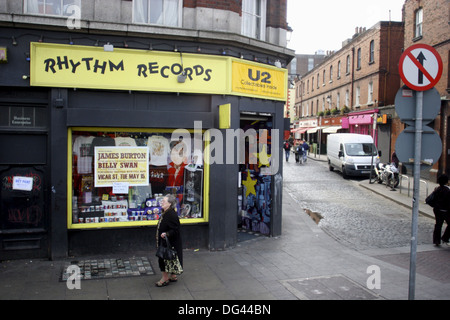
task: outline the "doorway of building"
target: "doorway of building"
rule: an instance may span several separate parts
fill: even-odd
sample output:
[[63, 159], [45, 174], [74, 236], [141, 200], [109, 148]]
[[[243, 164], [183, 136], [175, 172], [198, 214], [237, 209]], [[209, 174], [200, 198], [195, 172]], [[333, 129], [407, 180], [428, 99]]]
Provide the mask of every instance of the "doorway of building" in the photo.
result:
[[270, 173], [270, 162], [268, 159], [272, 152], [271, 147], [271, 142], [272, 116], [250, 115], [242, 113], [240, 119], [240, 127], [243, 131], [245, 135], [245, 163], [239, 165], [239, 183], [237, 229], [238, 227], [238, 242], [252, 239], [261, 236], [270, 236], [271, 232], [273, 177]]

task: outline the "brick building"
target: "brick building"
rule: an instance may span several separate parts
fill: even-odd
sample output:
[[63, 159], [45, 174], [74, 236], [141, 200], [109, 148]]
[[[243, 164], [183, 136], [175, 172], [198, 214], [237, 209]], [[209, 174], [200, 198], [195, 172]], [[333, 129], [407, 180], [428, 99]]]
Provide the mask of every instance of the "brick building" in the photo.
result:
[[[326, 138], [323, 134], [341, 131], [374, 135], [372, 131], [374, 118], [380, 113], [380, 109], [393, 104], [400, 79], [397, 64], [403, 45], [403, 23], [381, 21], [369, 29], [357, 28], [352, 38], [345, 41], [341, 49], [327, 56], [324, 61], [306, 74], [296, 82], [296, 107], [301, 118], [296, 125], [295, 132], [304, 134], [304, 138], [319, 144], [325, 144]], [[384, 153], [389, 155], [391, 151], [390, 133], [387, 128], [384, 134], [374, 136]], [[311, 119], [317, 119], [316, 126], [311, 128]], [[323, 154], [326, 150], [325, 146], [320, 149]]]
[[441, 57], [443, 62], [443, 72], [440, 80], [435, 87], [441, 96], [441, 109], [440, 113], [433, 123], [429, 124], [439, 133], [443, 146], [442, 154], [438, 163], [436, 163], [430, 171], [422, 171], [422, 175], [424, 175], [428, 178], [434, 179], [442, 173], [450, 174], [450, 102], [449, 104], [450, 92], [449, 61], [450, 49], [449, 0], [406, 0], [403, 9], [403, 19], [405, 27], [404, 48], [407, 48], [415, 44], [426, 44], [434, 47]]
[[[161, 195], [169, 192], [175, 194], [178, 200], [184, 247], [220, 250], [237, 245], [238, 228], [245, 228], [270, 236], [281, 235], [281, 193], [282, 167], [275, 173], [260, 163], [239, 164], [237, 160], [229, 161], [226, 147], [233, 146], [234, 142], [216, 145], [215, 154], [227, 155], [227, 160], [208, 161], [209, 136], [224, 134], [227, 129], [266, 132], [273, 129], [265, 139], [265, 152], [281, 159], [281, 145], [284, 126], [283, 107], [287, 97], [287, 72], [286, 68], [295, 53], [286, 47], [286, 0], [160, 0], [0, 0], [0, 148], [7, 151], [0, 154], [0, 259], [45, 257], [56, 258], [79, 254], [101, 254], [153, 249]], [[134, 160], [123, 164], [132, 171], [118, 173], [118, 162], [101, 163], [119, 159], [119, 148], [127, 148], [123, 155]]]

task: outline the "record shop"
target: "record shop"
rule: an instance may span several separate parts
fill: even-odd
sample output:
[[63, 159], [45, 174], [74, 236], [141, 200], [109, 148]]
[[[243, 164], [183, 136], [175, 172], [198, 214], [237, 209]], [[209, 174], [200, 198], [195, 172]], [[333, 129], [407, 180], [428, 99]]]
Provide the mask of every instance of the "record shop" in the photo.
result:
[[[229, 56], [125, 48], [35, 41], [30, 34], [28, 43], [8, 48], [8, 61], [0, 66], [1, 79], [0, 96], [0, 177], [2, 185], [0, 196], [0, 260], [36, 257], [56, 258], [71, 255], [112, 253], [154, 249], [156, 225], [162, 211], [159, 202], [166, 193], [173, 193], [177, 199], [184, 247], [220, 250], [237, 245], [239, 230], [243, 229], [269, 236], [281, 235], [281, 194], [282, 176], [281, 141], [284, 129], [283, 108], [287, 93], [287, 70], [270, 65]], [[12, 79], [9, 85], [5, 75]]]

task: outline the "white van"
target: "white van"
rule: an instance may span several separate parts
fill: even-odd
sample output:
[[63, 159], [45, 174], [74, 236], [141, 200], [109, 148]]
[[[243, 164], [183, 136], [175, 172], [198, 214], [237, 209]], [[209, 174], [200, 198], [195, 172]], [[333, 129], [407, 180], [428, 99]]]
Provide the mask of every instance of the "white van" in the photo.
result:
[[348, 176], [359, 176], [370, 175], [370, 169], [374, 170], [374, 168], [379, 161], [379, 154], [371, 136], [367, 135], [347, 133], [340, 133], [336, 134], [329, 134], [327, 141], [327, 158], [330, 171], [336, 169], [342, 172], [344, 178], [348, 178]]

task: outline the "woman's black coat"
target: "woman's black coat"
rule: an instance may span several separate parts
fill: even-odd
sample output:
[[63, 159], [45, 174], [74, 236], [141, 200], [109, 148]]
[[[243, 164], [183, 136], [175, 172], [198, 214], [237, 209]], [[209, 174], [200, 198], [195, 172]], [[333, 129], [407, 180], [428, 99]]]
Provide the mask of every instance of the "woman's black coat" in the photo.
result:
[[161, 234], [165, 232], [168, 237], [170, 244], [177, 252], [178, 257], [181, 265], [183, 266], [182, 245], [180, 230], [180, 222], [177, 214], [174, 209], [170, 208], [163, 214], [162, 220], [160, 223], [158, 231], [158, 246], [160, 246], [162, 241]]

